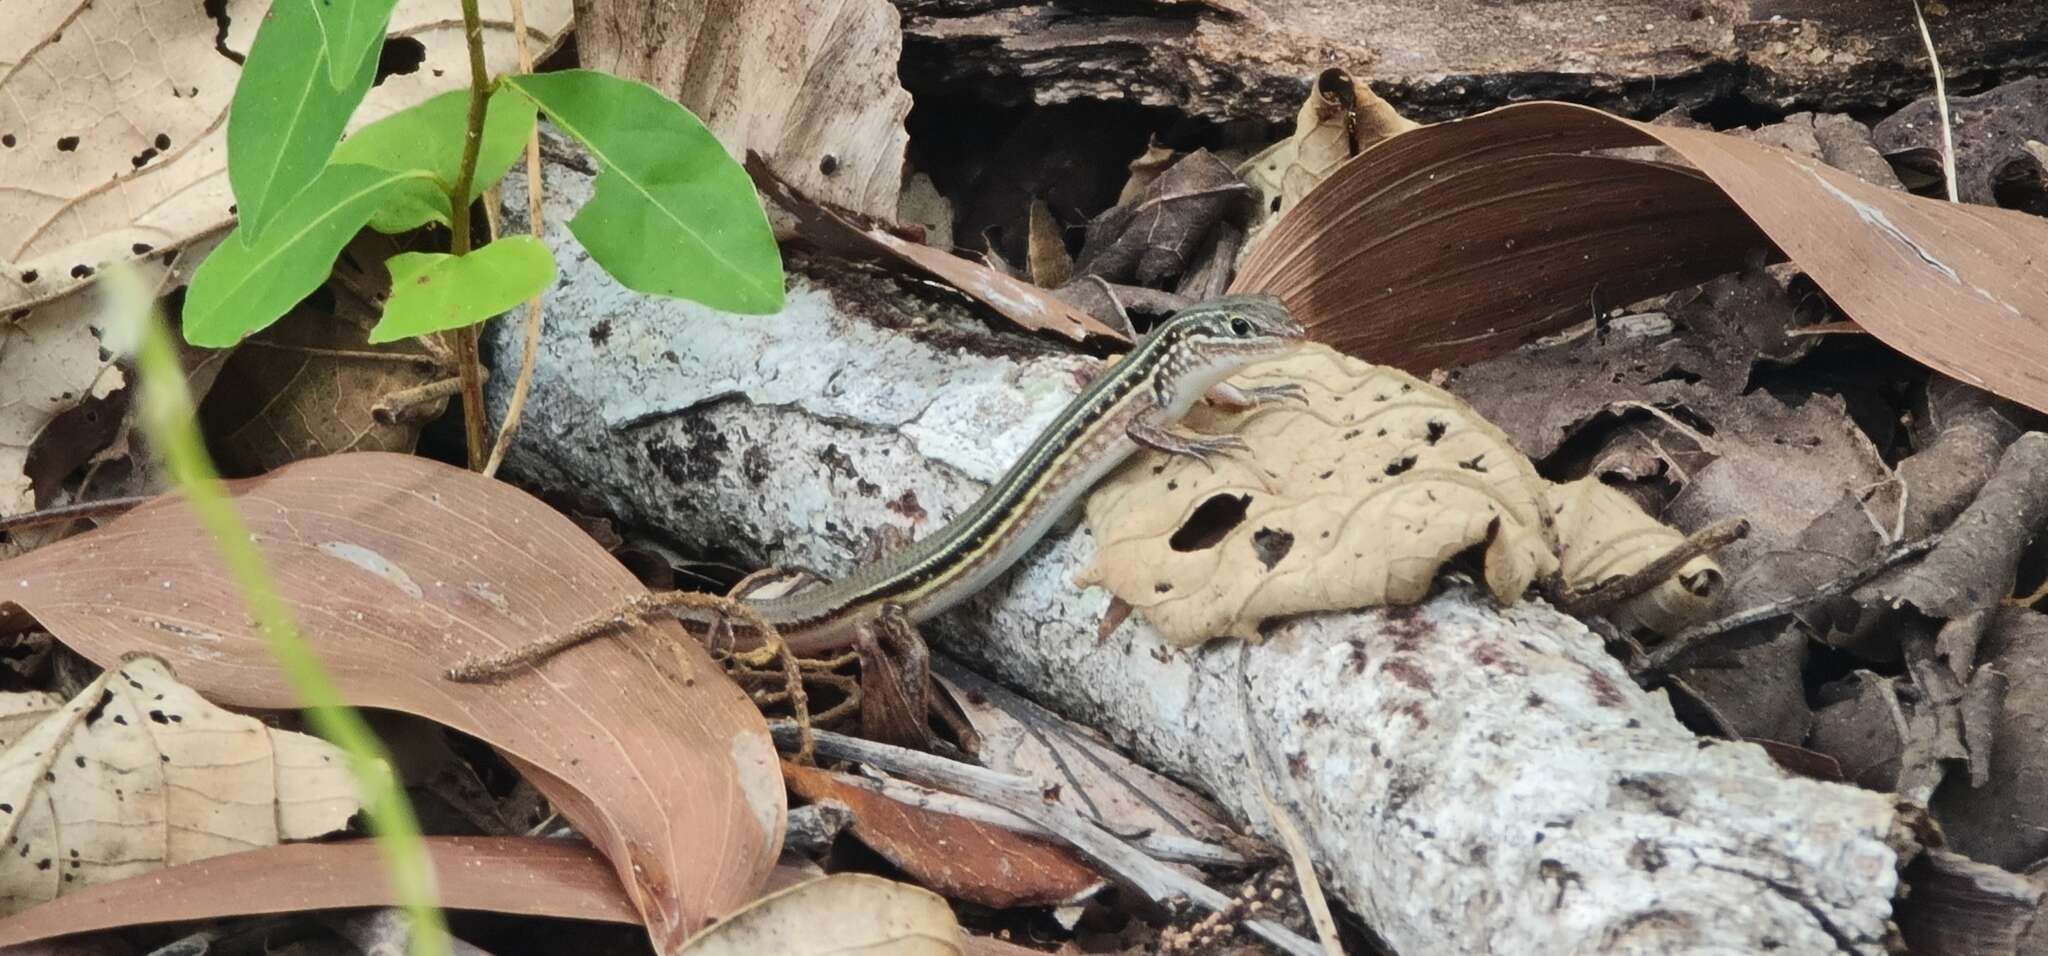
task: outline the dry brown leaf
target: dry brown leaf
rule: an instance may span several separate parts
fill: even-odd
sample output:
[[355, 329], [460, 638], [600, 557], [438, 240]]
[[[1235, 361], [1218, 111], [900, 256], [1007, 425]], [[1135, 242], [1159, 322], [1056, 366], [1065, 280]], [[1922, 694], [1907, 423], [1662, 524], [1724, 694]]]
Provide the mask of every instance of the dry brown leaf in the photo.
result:
[[[634, 625], [613, 639], [593, 641], [496, 685], [453, 684], [442, 678], [446, 669], [475, 655], [497, 655], [605, 612], [646, 590], [569, 520], [509, 485], [409, 455], [356, 453], [309, 460], [230, 487], [288, 602], [349, 703], [415, 713], [483, 739], [499, 749], [611, 860], [663, 952], [711, 919], [749, 900], [774, 863], [783, 828], [783, 789], [764, 719], [673, 620]], [[21, 627], [30, 616], [71, 647], [103, 663], [147, 649], [175, 663], [185, 683], [228, 706], [263, 708], [297, 706], [205, 535], [179, 501], [159, 498], [104, 527], [1, 564], [0, 626]]]
[[[302, 302], [282, 320], [247, 339], [223, 367], [214, 391], [200, 407], [209, 444], [225, 473], [239, 476], [264, 473], [303, 458], [354, 451], [412, 452], [423, 423], [439, 417], [449, 401], [445, 395], [408, 408], [403, 416], [378, 415], [377, 406], [396, 395], [451, 376], [417, 337], [379, 345], [368, 344], [368, 332], [380, 316], [377, 307], [346, 293], [337, 295], [333, 311]], [[354, 246], [345, 260], [363, 264], [380, 291], [390, 286], [381, 262], [396, 247], [382, 236], [358, 239], [376, 253], [358, 256]]]
[[1446, 393], [1393, 369], [1368, 365], [1321, 347], [1248, 369], [1236, 382], [1244, 386], [1295, 383], [1307, 390], [1308, 402], [1271, 404], [1240, 414], [1197, 408], [1186, 421], [1193, 431], [1239, 434], [1250, 452], [1202, 463], [1144, 453], [1090, 496], [1086, 513], [1099, 549], [1077, 583], [1102, 585], [1143, 612], [1168, 641], [1184, 647], [1224, 635], [1256, 640], [1260, 620], [1308, 611], [1417, 602], [1426, 596], [1441, 565], [1470, 548], [1483, 548], [1486, 585], [1501, 602], [1516, 600], [1533, 580], [1558, 568], [1544, 525], [1545, 483], [1500, 432]]
[[[1739, 267], [1749, 250], [1773, 241], [1852, 319], [1893, 347], [1951, 376], [2039, 408], [2048, 408], [2048, 345], [2035, 322], [2048, 311], [2048, 263], [2034, 252], [2048, 246], [2048, 221], [2011, 211], [1933, 201], [1885, 189], [1808, 159], [1721, 134], [1634, 123], [1577, 105], [1533, 102], [1416, 130], [1383, 142], [1345, 165], [1284, 219], [1246, 264], [1233, 288], [1280, 295], [1321, 341], [1401, 367], [1421, 370], [1483, 358], [1583, 319], [1596, 286], [1602, 301], [1625, 302], [1695, 284]], [[1656, 144], [1668, 145], [1700, 172], [1590, 155], [1591, 151]]]
[[[99, 294], [68, 297], [11, 315], [0, 327], [0, 517], [63, 503], [64, 479], [84, 464], [127, 457], [127, 436], [134, 419], [123, 373], [99, 340], [108, 325]], [[183, 285], [193, 269], [220, 239], [216, 233], [174, 252], [146, 257], [137, 268], [140, 280], [160, 293]], [[206, 394], [221, 363], [232, 351], [180, 348], [189, 386], [196, 395]], [[63, 533], [59, 526], [20, 530], [0, 544], [0, 558], [20, 553]], [[127, 483], [138, 490], [93, 489], [98, 494], [147, 493], [156, 491], [154, 467], [131, 468]]]
[[578, 52], [583, 66], [646, 82], [681, 102], [700, 116], [737, 160], [758, 151], [779, 175], [806, 196], [874, 218], [896, 221], [908, 136], [904, 123], [912, 101], [896, 77], [902, 46], [899, 11], [885, 0], [839, 0], [824, 4], [789, 3], [784, 0], [721, 0], [675, 5], [594, 0], [579, 5]]
[[967, 951], [963, 935], [946, 900], [927, 890], [865, 874], [846, 873], [815, 880], [767, 896], [689, 941], [680, 952], [689, 956], [753, 956], [770, 952], [790, 956], [833, 956], [837, 954], [886, 953], [896, 956], [959, 956]]
[[40, 490], [46, 496], [56, 489], [38, 489], [26, 471], [31, 449], [46, 427], [68, 411], [110, 396], [126, 387], [126, 375], [103, 352], [91, 305], [98, 297], [79, 297], [66, 307], [39, 308], [0, 327], [0, 429], [0, 515], [11, 515], [36, 510]]
[[1053, 289], [1065, 284], [1073, 274], [1073, 261], [1067, 250], [1060, 225], [1043, 199], [1034, 199], [1029, 208], [1027, 246], [1027, 262], [1032, 282], [1040, 288]]
[[[2048, 136], [2048, 77], [2032, 77], [2007, 83], [1977, 95], [1948, 97], [1947, 107], [1953, 130], [1959, 198], [1966, 202], [2021, 208], [2037, 213], [2048, 211], [2043, 194], [2048, 187], [2048, 165], [2026, 145]], [[1876, 144], [1886, 156], [1933, 180], [1941, 179], [1943, 119], [1932, 96], [1908, 105], [1876, 125], [1872, 133]]]
[[1075, 274], [1149, 286], [1168, 284], [1194, 266], [1204, 243], [1219, 224], [1232, 218], [1242, 222], [1250, 191], [1232, 170], [1206, 149], [1197, 149], [1176, 161], [1148, 185], [1135, 204], [1108, 209], [1089, 222], [1086, 241], [1074, 265]]
[[880, 259], [945, 282], [1027, 330], [1055, 332], [1079, 342], [1094, 336], [1127, 342], [1129, 337], [1061, 299], [990, 267], [952, 255], [946, 251], [902, 239], [885, 228], [862, 221], [855, 215], [809, 199], [779, 178], [759, 154], [749, 154], [744, 165], [759, 189], [779, 206], [794, 215], [805, 238], [848, 257]]
[[1144, 152], [1128, 164], [1129, 176], [1115, 202], [1116, 206], [1126, 206], [1137, 202], [1150, 184], [1174, 162], [1175, 153], [1173, 149], [1159, 145], [1156, 139], [1148, 144]]
[[1222, 809], [1201, 794], [1136, 762], [1092, 729], [1070, 721], [968, 669], [940, 657], [933, 664], [980, 741], [976, 759], [990, 769], [1053, 783], [1047, 789], [1050, 799], [1117, 832], [1144, 835], [1140, 843], [1154, 836], [1180, 837], [1229, 847], [1246, 841], [1226, 820]]
[[1338, 67], [1319, 73], [1299, 111], [1294, 134], [1257, 154], [1236, 168], [1239, 175], [1252, 185], [1257, 202], [1254, 225], [1242, 254], [1257, 247], [1269, 227], [1347, 160], [1379, 141], [1423, 125], [1404, 118], [1365, 84]]
[[[1591, 476], [1552, 487], [1546, 497], [1554, 523], [1562, 578], [1580, 587], [1589, 587], [1638, 572], [1684, 543], [1685, 535], [1645, 514], [1633, 499]], [[1606, 616], [1627, 631], [1642, 627], [1661, 634], [1675, 633], [1710, 609], [1720, 587], [1721, 571], [1713, 559], [1704, 555], [1688, 562], [1658, 586], [1606, 612]]]
[[[233, 200], [226, 174], [226, 118], [241, 62], [268, 5], [259, 0], [235, 0], [218, 7], [226, 27], [207, 14], [213, 4], [155, 4], [129, 0], [30, 0], [0, 37], [0, 133], [13, 140], [0, 156], [0, 281], [0, 310], [44, 302], [69, 292], [105, 264], [172, 249], [229, 225]], [[442, 0], [400, 0], [390, 22], [388, 51], [423, 54], [415, 69], [383, 77], [351, 119], [351, 130], [467, 82], [468, 64], [461, 23]], [[515, 68], [510, 0], [482, 0], [483, 40], [488, 70], [507, 73]], [[536, 59], [553, 49], [572, 18], [570, 0], [525, 0], [525, 14]]]
[[792, 793], [810, 803], [836, 801], [852, 811], [851, 834], [884, 857], [911, 879], [949, 898], [998, 909], [1025, 906], [1048, 906], [1070, 903], [1104, 881], [1064, 846], [1018, 834], [988, 823], [913, 806], [869, 789], [849, 775], [784, 763], [784, 778]]
[[[106, 672], [68, 703], [46, 712], [0, 753], [0, 827], [14, 853], [0, 853], [0, 913], [11, 914], [90, 884], [106, 883], [166, 867], [340, 830], [359, 808], [345, 756], [331, 744], [311, 736], [268, 728], [255, 719], [221, 710], [178, 682], [162, 659], [142, 655]], [[27, 695], [24, 706], [51, 703], [46, 695]]]

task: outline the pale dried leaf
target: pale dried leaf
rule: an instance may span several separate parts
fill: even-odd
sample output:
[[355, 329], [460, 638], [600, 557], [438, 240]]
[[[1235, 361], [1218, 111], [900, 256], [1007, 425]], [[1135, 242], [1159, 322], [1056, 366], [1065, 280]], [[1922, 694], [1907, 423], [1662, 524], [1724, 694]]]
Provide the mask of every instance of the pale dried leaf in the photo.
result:
[[1114, 205], [1125, 206], [1136, 203], [1155, 179], [1173, 164], [1175, 153], [1173, 149], [1159, 145], [1154, 139], [1147, 147], [1143, 153], [1128, 164], [1129, 176]]
[[1308, 392], [1307, 404], [1279, 403], [1237, 414], [1197, 408], [1185, 422], [1193, 431], [1237, 433], [1251, 450], [1207, 464], [1146, 453], [1091, 495], [1086, 510], [1099, 550], [1079, 583], [1101, 584], [1144, 613], [1170, 642], [1187, 646], [1225, 635], [1257, 640], [1260, 620], [1309, 611], [1416, 602], [1425, 597], [1440, 566], [1467, 549], [1483, 548], [1486, 585], [1500, 601], [1514, 601], [1536, 577], [1557, 569], [1557, 559], [1543, 529], [1545, 484], [1499, 431], [1446, 393], [1396, 370], [1368, 365], [1319, 346], [1248, 370], [1236, 382], [1242, 386], [1296, 382]]
[[67, 308], [40, 308], [0, 327], [0, 448], [0, 516], [24, 513], [38, 508], [37, 489], [25, 471], [31, 448], [46, 426], [67, 411], [91, 400], [103, 399], [126, 386], [125, 375], [102, 352], [99, 334], [95, 331], [93, 297], [81, 297]]
[[1028, 260], [1031, 281], [1040, 288], [1054, 289], [1064, 285], [1073, 274], [1073, 261], [1066, 247], [1060, 225], [1045, 200], [1035, 198], [1029, 207]]
[[716, 0], [672, 6], [597, 1], [582, 9], [577, 45], [583, 65], [650, 83], [698, 114], [737, 160], [751, 151], [760, 153], [778, 175], [808, 197], [885, 221], [896, 221], [908, 136], [904, 123], [912, 101], [896, 77], [903, 44], [898, 10], [885, 0], [841, 0], [826, 4], [787, 3], [783, 0]]
[[[175, 680], [168, 666], [156, 657], [140, 656], [106, 672], [68, 703], [51, 711], [0, 754], [0, 829], [16, 852], [0, 854], [0, 912], [12, 913], [90, 884], [113, 881], [168, 866], [324, 834], [342, 828], [359, 808], [345, 756], [331, 744], [313, 737], [269, 728], [255, 719], [221, 710]], [[17, 713], [52, 700], [45, 694], [26, 699], [7, 708]]]
[[959, 956], [966, 951], [963, 937], [947, 901], [930, 891], [866, 874], [844, 873], [805, 883], [765, 897], [699, 935], [681, 949], [688, 956], [751, 956], [762, 953], [808, 956], [886, 952], [895, 956]]
[[1254, 187], [1258, 220], [1241, 254], [1257, 246], [1267, 227], [1348, 159], [1377, 142], [1422, 125], [1399, 115], [1393, 108], [1345, 70], [1333, 68], [1320, 73], [1298, 112], [1295, 134], [1257, 154], [1238, 168], [1238, 173]]
[[[1557, 541], [1561, 575], [1576, 589], [1585, 589], [1638, 572], [1682, 544], [1686, 536], [1646, 515], [1632, 498], [1591, 476], [1552, 487], [1547, 495]], [[1723, 574], [1713, 558], [1700, 555], [1656, 587], [1608, 611], [1607, 616], [1624, 629], [1645, 628], [1665, 635], [1675, 632], [1710, 609]]]
[[[44, 302], [69, 292], [106, 264], [177, 247], [231, 223], [233, 200], [226, 174], [226, 114], [247, 48], [269, 5], [259, 0], [228, 0], [225, 34], [202, 3], [148, 3], [137, 0], [36, 0], [14, 15], [0, 44], [0, 133], [15, 138], [15, 146], [0, 151], [0, 309]], [[443, 0], [400, 0], [388, 30], [401, 57], [415, 41], [425, 56], [415, 69], [383, 78], [351, 119], [351, 130], [463, 84], [469, 74], [461, 23]], [[516, 68], [510, 0], [481, 0], [486, 69], [505, 73]], [[525, 0], [530, 45], [538, 59], [553, 49], [572, 18], [570, 0]]]

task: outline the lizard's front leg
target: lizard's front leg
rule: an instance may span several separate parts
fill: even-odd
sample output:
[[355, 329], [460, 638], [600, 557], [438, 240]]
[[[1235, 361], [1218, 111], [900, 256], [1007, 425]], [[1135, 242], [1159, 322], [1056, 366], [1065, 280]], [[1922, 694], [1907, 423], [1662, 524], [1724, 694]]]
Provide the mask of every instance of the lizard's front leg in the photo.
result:
[[1125, 429], [1129, 437], [1140, 445], [1175, 456], [1190, 457], [1209, 465], [1211, 456], [1248, 450], [1248, 445], [1236, 435], [1201, 435], [1177, 430], [1169, 427], [1165, 407], [1156, 403], [1135, 415]]
[[1226, 381], [1211, 387], [1204, 397], [1206, 402], [1214, 407], [1229, 411], [1244, 411], [1266, 404], [1281, 401], [1298, 401], [1306, 403], [1307, 395], [1303, 387], [1294, 383], [1286, 383], [1258, 386], [1243, 390]]

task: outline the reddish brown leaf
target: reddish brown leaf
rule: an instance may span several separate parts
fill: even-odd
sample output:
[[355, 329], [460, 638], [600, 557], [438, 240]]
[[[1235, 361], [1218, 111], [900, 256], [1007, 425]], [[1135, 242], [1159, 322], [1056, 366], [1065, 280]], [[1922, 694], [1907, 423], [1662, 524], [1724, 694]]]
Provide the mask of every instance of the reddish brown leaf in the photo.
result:
[[852, 834], [921, 884], [948, 897], [997, 908], [1067, 903], [1102, 881], [1100, 877], [1063, 848], [985, 823], [914, 807], [851, 782], [841, 774], [784, 763], [784, 777], [791, 791], [808, 802], [832, 800], [846, 805], [853, 813]]
[[[384, 865], [373, 840], [287, 844], [207, 859], [89, 888], [56, 899], [0, 923], [0, 946], [11, 946], [62, 935], [128, 926], [213, 918], [394, 904]], [[638, 924], [639, 918], [603, 856], [586, 844], [565, 840], [507, 837], [432, 837], [428, 841], [442, 903], [447, 908]]]
[[[1848, 315], [1884, 342], [1942, 372], [2039, 408], [2048, 409], [2048, 342], [2038, 323], [2048, 312], [2048, 221], [2005, 210], [1940, 202], [1886, 190], [1811, 160], [1722, 134], [1635, 123], [1572, 104], [1530, 103], [1398, 135], [1359, 155], [1309, 195], [1256, 251], [1234, 284], [1238, 290], [1271, 292], [1287, 300], [1320, 340], [1371, 359], [1419, 370], [1483, 358], [1589, 316], [1593, 304], [1619, 304], [1736, 270], [1746, 250], [1770, 241], [1807, 272]], [[1585, 154], [1595, 150], [1659, 144], [1672, 148], [1700, 171]]]
[[[370, 839], [335, 842], [287, 844], [223, 856], [88, 888], [0, 922], [0, 946], [12, 946], [62, 935], [148, 924], [329, 909], [396, 905], [382, 858]], [[435, 867], [441, 906], [454, 909], [633, 924], [641, 920], [605, 858], [588, 844], [570, 840], [517, 837], [429, 837], [426, 842]], [[776, 867], [762, 893], [785, 889], [810, 877], [796, 868]]]
[[[590, 642], [496, 685], [451, 684], [441, 674], [471, 655], [501, 653], [594, 616], [645, 590], [572, 522], [508, 485], [415, 457], [367, 452], [313, 459], [229, 487], [304, 631], [352, 704], [416, 713], [484, 739], [506, 754], [614, 862], [660, 951], [669, 951], [698, 926], [753, 899], [776, 856], [783, 830], [783, 796], [771, 741], [759, 712], [673, 620], [642, 625], [622, 636]], [[221, 704], [280, 709], [296, 704], [208, 540], [179, 501], [159, 498], [103, 528], [1, 564], [0, 624], [23, 624], [24, 612], [69, 645], [104, 665], [140, 649], [171, 661], [182, 681]]]

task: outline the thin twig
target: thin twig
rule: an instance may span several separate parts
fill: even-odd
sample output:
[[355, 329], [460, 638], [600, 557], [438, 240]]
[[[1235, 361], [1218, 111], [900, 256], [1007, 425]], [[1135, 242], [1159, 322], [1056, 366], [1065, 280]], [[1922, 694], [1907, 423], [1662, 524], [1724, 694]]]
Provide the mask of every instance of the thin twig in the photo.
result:
[[[967, 794], [1001, 807], [1041, 827], [1156, 904], [1182, 897], [1210, 911], [1220, 911], [1231, 905], [1231, 898], [1178, 869], [1144, 854], [1105, 829], [1048, 796], [1045, 785], [1033, 778], [1004, 773], [915, 751], [826, 731], [816, 732], [817, 753], [824, 758], [859, 762], [927, 785]], [[1271, 921], [1247, 921], [1246, 928], [1292, 956], [1325, 956], [1316, 944]], [[799, 729], [779, 720], [771, 726], [779, 747], [794, 747]]]
[[422, 406], [445, 400], [460, 392], [462, 384], [460, 378], [448, 378], [390, 392], [371, 407], [372, 418], [381, 423], [390, 424], [408, 419], [410, 413]]
[[1846, 575], [1806, 593], [1790, 596], [1697, 625], [1682, 632], [1647, 655], [1642, 671], [1665, 671], [1678, 659], [1718, 636], [1745, 627], [1791, 613], [1803, 607], [1850, 591], [1903, 561], [1922, 555], [1939, 545], [1943, 533], [1936, 532], [1914, 541], [1897, 544]]
[[1929, 59], [1934, 81], [1936, 105], [1942, 129], [1943, 141], [1942, 162], [1947, 196], [1950, 202], [1959, 202], [1956, 156], [1953, 128], [1943, 73], [1932, 37], [1919, 0], [1911, 0], [1917, 24]]
[[154, 496], [127, 496], [123, 497], [78, 502], [51, 507], [12, 516], [0, 516], [0, 532], [11, 532], [15, 530], [88, 518], [105, 517], [122, 513], [150, 500]]
[[1736, 518], [1718, 522], [1691, 535], [1646, 566], [1633, 573], [1605, 580], [1582, 592], [1566, 591], [1558, 596], [1558, 608], [1571, 616], [1584, 617], [1604, 613], [1613, 607], [1656, 588], [1695, 558], [1713, 553], [1730, 544], [1747, 536], [1750, 529], [1747, 520]]
[[381, 352], [368, 350], [336, 349], [271, 342], [256, 337], [241, 341], [239, 347], [267, 349], [298, 353], [326, 358], [381, 362], [399, 364], [434, 366], [438, 364], [433, 356], [420, 352]]
[[495, 656], [471, 656], [444, 672], [447, 680], [462, 683], [477, 683], [498, 680], [522, 668], [542, 662], [566, 650], [654, 616], [684, 610], [703, 610], [722, 617], [734, 617], [751, 627], [763, 646], [750, 654], [735, 657], [743, 666], [760, 666], [779, 658], [792, 713], [806, 741], [799, 758], [808, 761], [814, 751], [809, 740], [811, 721], [800, 666], [774, 626], [746, 601], [699, 592], [675, 591], [660, 594], [644, 594], [627, 601], [607, 613], [595, 616], [567, 630]]
[[[520, 369], [502, 422], [482, 473], [487, 477], [494, 476], [504, 460], [521, 417], [531, 386], [537, 361], [538, 344], [543, 326], [542, 295], [536, 294], [527, 304], [527, 316]], [[543, 234], [542, 192], [543, 186], [538, 125], [529, 134], [525, 158], [530, 233], [538, 240]], [[526, 22], [523, 0], [511, 0], [518, 64], [521, 73], [533, 73], [533, 64], [526, 36]]]
[[[470, 208], [490, 86], [484, 58], [478, 0], [460, 0], [470, 69], [470, 86], [462, 158], [455, 184], [451, 188], [451, 252], [458, 257], [470, 253], [473, 242]], [[480, 470], [486, 459], [485, 433], [486, 427], [478, 324], [474, 324], [453, 330], [452, 336], [460, 376], [467, 461], [471, 468]]]

